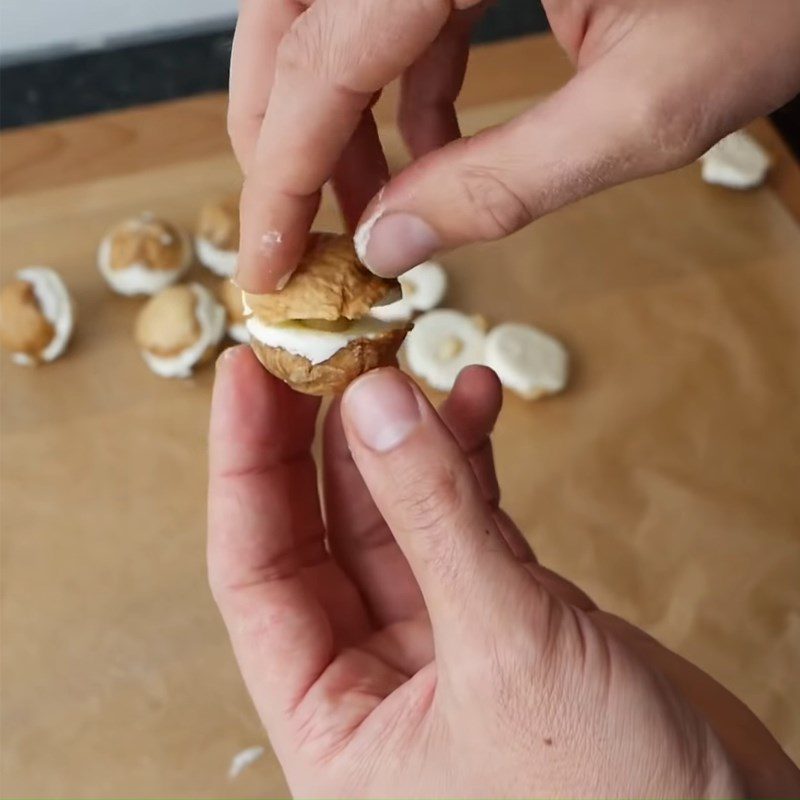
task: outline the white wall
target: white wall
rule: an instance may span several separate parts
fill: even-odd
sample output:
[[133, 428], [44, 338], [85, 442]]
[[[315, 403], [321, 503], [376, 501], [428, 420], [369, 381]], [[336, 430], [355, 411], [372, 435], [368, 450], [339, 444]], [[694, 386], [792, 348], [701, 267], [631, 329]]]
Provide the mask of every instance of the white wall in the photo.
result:
[[150, 36], [182, 29], [202, 29], [235, 17], [237, 0], [0, 0], [0, 55], [4, 60], [17, 58], [21, 54], [52, 50], [82, 49], [102, 46], [109, 40], [141, 40]]

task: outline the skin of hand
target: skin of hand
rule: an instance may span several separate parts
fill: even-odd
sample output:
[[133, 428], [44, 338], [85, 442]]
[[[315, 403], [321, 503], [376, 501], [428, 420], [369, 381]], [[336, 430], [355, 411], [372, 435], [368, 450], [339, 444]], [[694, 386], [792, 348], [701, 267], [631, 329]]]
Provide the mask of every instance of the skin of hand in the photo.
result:
[[[354, 234], [361, 259], [378, 275], [397, 275], [436, 252], [474, 241], [497, 239], [566, 204], [610, 186], [685, 165], [700, 156], [713, 142], [759, 115], [774, 110], [800, 90], [800, 14], [793, 0], [543, 0], [554, 34], [576, 68], [575, 75], [563, 88], [510, 122], [462, 140], [453, 107], [466, 70], [470, 26], [482, 9], [478, 0], [416, 0], [399, 5], [386, 0], [242, 0], [232, 59], [228, 129], [245, 177], [241, 208], [242, 230], [238, 283], [250, 292], [272, 291], [286, 280], [299, 259], [325, 183], [331, 178], [346, 220]], [[397, 77], [402, 81], [398, 123], [415, 162], [390, 180], [370, 108], [381, 89]]]
[[247, 347], [228, 349], [218, 363], [210, 428], [209, 579], [249, 691], [295, 795], [357, 797], [800, 796], [800, 774], [751, 711], [707, 675], [622, 620], [602, 611], [578, 588], [538, 563], [523, 536], [501, 509], [489, 437], [503, 398], [495, 375], [481, 366], [466, 369], [438, 413], [409, 379], [394, 369], [377, 370], [358, 379], [328, 411], [323, 430], [323, 502], [311, 449], [319, 400], [297, 395], [262, 369]]

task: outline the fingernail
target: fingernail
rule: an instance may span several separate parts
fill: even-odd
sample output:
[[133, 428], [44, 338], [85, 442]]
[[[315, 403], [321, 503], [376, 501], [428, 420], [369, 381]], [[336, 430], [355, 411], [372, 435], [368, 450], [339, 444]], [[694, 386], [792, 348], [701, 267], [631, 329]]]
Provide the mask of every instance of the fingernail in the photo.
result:
[[387, 369], [371, 372], [360, 378], [347, 389], [342, 402], [346, 417], [365, 446], [378, 452], [388, 452], [404, 442], [420, 423], [421, 417], [416, 397], [408, 381], [396, 370]]
[[382, 277], [393, 277], [429, 258], [441, 247], [441, 241], [435, 230], [424, 220], [412, 214], [401, 212], [393, 212], [381, 216], [371, 224], [371, 230], [357, 232], [356, 238], [364, 239], [362, 260], [371, 271]]
[[277, 280], [276, 285], [276, 291], [281, 291], [286, 286], [293, 274], [294, 270], [292, 270], [281, 277]]
[[258, 277], [258, 281], [255, 282], [251, 279], [247, 281], [245, 286], [242, 285], [241, 278], [242, 272], [238, 269], [231, 281], [239, 288], [247, 293], [257, 295], [281, 291], [286, 285], [294, 273], [294, 269], [286, 273], [276, 280], [271, 278], [267, 273], [259, 273]]

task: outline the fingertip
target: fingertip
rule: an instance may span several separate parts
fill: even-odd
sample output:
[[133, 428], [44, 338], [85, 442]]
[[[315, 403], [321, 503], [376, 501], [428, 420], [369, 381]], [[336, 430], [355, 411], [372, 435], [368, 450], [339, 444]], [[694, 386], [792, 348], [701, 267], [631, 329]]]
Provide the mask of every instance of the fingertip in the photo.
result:
[[458, 427], [468, 432], [477, 431], [482, 436], [488, 436], [491, 432], [502, 408], [503, 400], [502, 386], [495, 372], [488, 367], [481, 365], [470, 365], [461, 370], [450, 394], [442, 405], [441, 412], [450, 424], [458, 420]]
[[384, 213], [379, 205], [371, 216], [358, 227], [354, 239], [359, 256], [367, 268], [379, 277], [395, 277], [431, 257], [443, 246], [439, 234], [428, 222], [417, 215], [401, 211]]
[[487, 399], [491, 399], [494, 405], [502, 405], [502, 385], [497, 375], [493, 369], [487, 366], [479, 364], [473, 364], [463, 368], [457, 377], [455, 387], [473, 395], [478, 394]]
[[361, 445], [376, 453], [385, 453], [402, 444], [416, 429], [422, 421], [422, 406], [416, 388], [406, 375], [394, 367], [387, 367], [367, 372], [349, 385], [342, 397], [342, 414], [346, 437], [351, 447]]
[[250, 347], [244, 343], [224, 348], [217, 358], [215, 364], [214, 395], [220, 394], [232, 381], [237, 381], [241, 373], [253, 369], [253, 362], [258, 363]]
[[343, 393], [334, 400], [338, 403], [343, 420], [349, 419], [350, 414], [351, 398], [359, 389], [364, 383], [389, 376], [393, 373], [398, 373], [396, 377], [401, 380], [407, 377], [398, 368], [389, 366], [390, 367], [380, 367], [363, 373], [350, 382], [346, 387]]
[[258, 252], [253, 254], [253, 245], [242, 243], [234, 282], [244, 291], [251, 294], [264, 294], [280, 291], [286, 284], [290, 278], [302, 253], [302, 249], [295, 256], [285, 252], [276, 252], [281, 245], [281, 235], [275, 231], [262, 232]]
[[211, 407], [210, 432], [211, 444], [227, 435], [227, 433], [248, 407], [252, 407], [258, 393], [264, 391], [263, 385], [265, 372], [248, 346], [243, 344], [224, 349], [215, 363], [215, 376]]
[[225, 368], [238, 358], [241, 351], [251, 349], [245, 344], [238, 344], [229, 347], [225, 347], [219, 354], [215, 363], [215, 368], [217, 372]]
[[248, 344], [236, 344], [224, 349], [219, 355], [215, 363], [215, 380], [235, 381], [241, 385], [240, 389], [244, 389], [257, 383], [268, 381], [281, 382], [265, 370]]
[[313, 419], [320, 402], [319, 398], [297, 393], [282, 381], [264, 369], [249, 346], [241, 344], [226, 349], [217, 359], [215, 380], [212, 398], [210, 430], [212, 443], [226, 440], [245, 431], [249, 434], [275, 422], [279, 418], [287, 421]]
[[244, 291], [254, 294], [262, 294], [278, 291], [284, 287], [305, 252], [309, 232], [318, 208], [320, 196], [319, 192], [309, 195], [292, 195], [277, 191], [264, 178], [262, 169], [245, 181], [242, 191], [240, 205], [240, 245], [237, 271], [234, 280]]

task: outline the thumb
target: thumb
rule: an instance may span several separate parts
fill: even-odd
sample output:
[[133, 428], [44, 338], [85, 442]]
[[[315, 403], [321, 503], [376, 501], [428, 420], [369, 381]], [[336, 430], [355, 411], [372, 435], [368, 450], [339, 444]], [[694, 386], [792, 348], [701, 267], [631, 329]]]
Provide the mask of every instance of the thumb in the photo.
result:
[[388, 184], [363, 215], [355, 240], [362, 261], [378, 275], [395, 276], [439, 251], [472, 242], [502, 238], [559, 207], [610, 186], [682, 165], [699, 156], [711, 138], [677, 101], [660, 102], [664, 94], [644, 71], [633, 80], [622, 75], [612, 56], [579, 73], [559, 91], [506, 124], [454, 142], [418, 160]]
[[342, 402], [342, 419], [352, 456], [377, 507], [398, 542], [416, 578], [428, 609], [436, 643], [462, 651], [465, 642], [485, 641], [489, 625], [495, 624], [499, 605], [512, 595], [514, 584], [527, 585], [526, 574], [506, 546], [466, 456], [421, 391], [405, 376], [395, 369], [381, 369], [361, 377], [346, 390]]

